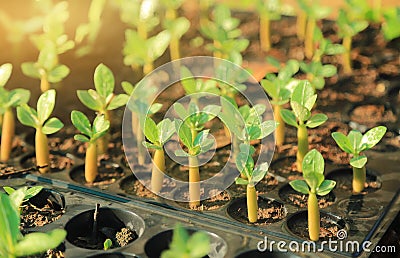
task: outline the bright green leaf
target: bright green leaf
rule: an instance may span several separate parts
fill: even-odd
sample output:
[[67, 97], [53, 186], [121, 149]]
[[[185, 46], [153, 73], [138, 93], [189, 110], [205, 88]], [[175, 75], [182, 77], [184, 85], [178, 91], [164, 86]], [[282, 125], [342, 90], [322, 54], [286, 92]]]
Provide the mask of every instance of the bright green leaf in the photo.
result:
[[307, 184], [304, 180], [294, 180], [289, 182], [290, 185], [294, 190], [303, 194], [309, 194], [309, 188]]
[[73, 110], [71, 113], [71, 120], [74, 126], [81, 132], [85, 135], [92, 137], [92, 130], [90, 122], [86, 115], [79, 111]]
[[324, 196], [326, 195], [335, 187], [336, 183], [335, 181], [331, 180], [324, 180], [321, 184], [317, 189], [317, 194], [320, 196]]
[[319, 126], [320, 125], [324, 123], [328, 120], [328, 117], [324, 114], [315, 114], [306, 122], [306, 126], [310, 128], [314, 128]]
[[63, 242], [67, 234], [66, 230], [60, 229], [55, 229], [47, 233], [36, 232], [25, 235], [17, 244], [15, 248], [17, 256], [26, 256], [35, 254], [46, 251], [46, 250], [55, 248]]
[[348, 138], [343, 134], [339, 132], [334, 132], [330, 135], [332, 135], [332, 137], [341, 149], [347, 153], [351, 154], [355, 152], [351, 143]]
[[44, 124], [42, 128], [42, 132], [47, 135], [50, 134], [52, 134], [58, 132], [62, 127], [63, 129], [64, 124], [57, 118], [53, 118], [55, 117], [51, 118]]
[[37, 104], [37, 108], [38, 118], [41, 124], [43, 124], [50, 116], [54, 109], [56, 96], [56, 91], [53, 89], [51, 89], [47, 91], [43, 93], [42, 93], [38, 100]]
[[75, 136], [74, 134], [74, 139], [78, 141], [85, 142], [90, 142], [90, 139], [85, 135], [80, 134], [76, 134]]
[[96, 68], [94, 74], [94, 82], [96, 90], [101, 97], [106, 98], [113, 93], [115, 85], [115, 81], [114, 76], [112, 72], [108, 67], [103, 64], [99, 64]]
[[387, 130], [388, 129], [384, 126], [379, 126], [374, 128], [373, 128], [366, 132], [362, 137], [359, 148], [363, 150], [367, 150], [373, 147], [382, 139], [385, 134]]
[[350, 165], [357, 168], [363, 168], [367, 162], [367, 157], [363, 155], [359, 155], [361, 156], [354, 157], [350, 159]]
[[35, 128], [39, 126], [39, 121], [37, 117], [36, 113], [32, 108], [25, 104], [26, 105], [18, 106], [17, 109], [17, 117], [18, 119], [23, 125]]
[[297, 127], [298, 127], [295, 114], [291, 111], [286, 109], [281, 109], [280, 112], [282, 118], [285, 123], [292, 126]]
[[4, 87], [5, 85], [8, 81], [11, 75], [12, 71], [12, 64], [10, 63], [6, 63], [0, 66], [0, 87]]

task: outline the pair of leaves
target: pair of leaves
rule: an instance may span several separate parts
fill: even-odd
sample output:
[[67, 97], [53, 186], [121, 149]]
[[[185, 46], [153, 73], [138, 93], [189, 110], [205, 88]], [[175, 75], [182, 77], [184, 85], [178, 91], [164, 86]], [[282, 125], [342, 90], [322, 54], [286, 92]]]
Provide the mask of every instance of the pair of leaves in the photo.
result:
[[4, 190], [10, 197], [11, 202], [15, 205], [13, 206], [18, 210], [22, 203], [37, 195], [43, 188], [42, 186], [36, 186], [28, 188], [29, 187], [25, 187], [19, 188], [22, 190], [17, 191], [17, 190], [11, 187], [6, 186], [2, 188], [4, 189]]
[[210, 121], [214, 118], [220, 114], [221, 107], [216, 105], [207, 105], [200, 111], [199, 107], [193, 102], [190, 102], [187, 109], [180, 103], [178, 102], [173, 105], [175, 111], [179, 117], [181, 119], [191, 128], [193, 128], [198, 131], [203, 129], [204, 125], [209, 121]]
[[268, 170], [268, 163], [263, 163], [258, 166], [254, 169], [254, 162], [252, 156], [255, 151], [254, 147], [248, 144], [241, 143], [239, 147], [240, 151], [236, 159], [236, 166], [240, 173], [244, 175], [247, 179], [240, 177], [235, 179], [236, 184], [246, 185], [248, 184], [255, 185], [264, 178]]
[[200, 231], [195, 232], [190, 235], [185, 228], [178, 224], [177, 224], [173, 231], [172, 241], [169, 246], [169, 249], [165, 251], [161, 254], [161, 258], [175, 258], [179, 257], [194, 258], [199, 258], [203, 257], [207, 255], [211, 249], [211, 245], [209, 237], [206, 232]]
[[15, 107], [19, 106], [28, 102], [30, 98], [30, 92], [29, 90], [17, 88], [9, 91], [3, 87], [0, 87], [0, 114], [3, 114], [6, 110], [6, 109]]
[[26, 62], [21, 64], [21, 68], [23, 73], [27, 76], [32, 78], [41, 79], [42, 79], [44, 73], [46, 78], [50, 83], [55, 83], [59, 82], [70, 74], [70, 69], [65, 65], [59, 64], [61, 65], [56, 65], [55, 67], [48, 71], [41, 67], [39, 63], [30, 62]]
[[303, 175], [305, 180], [294, 180], [289, 183], [295, 190], [301, 193], [306, 194], [310, 192], [315, 193], [321, 196], [328, 194], [335, 186], [336, 182], [332, 180], [325, 180], [324, 175], [324, 160], [321, 154], [317, 150], [313, 149], [306, 154], [303, 160], [302, 166], [303, 170]]
[[385, 134], [387, 130], [386, 126], [378, 126], [373, 128], [368, 131], [363, 135], [359, 131], [355, 130], [350, 131], [347, 136], [342, 133], [338, 132], [331, 133], [333, 138], [341, 149], [347, 153], [355, 155], [350, 161], [350, 164], [354, 167], [361, 168], [365, 165], [367, 161], [367, 157], [359, 154], [362, 152], [368, 150], [375, 146], [382, 138]]
[[202, 78], [196, 79], [188, 68], [182, 65], [181, 70], [181, 83], [186, 93], [186, 95], [202, 93], [208, 93], [218, 95], [221, 93], [217, 87], [217, 81], [211, 79], [205, 80]]
[[339, 14], [337, 19], [337, 23], [339, 30], [339, 36], [344, 37], [352, 37], [354, 36], [368, 27], [368, 23], [366, 20], [352, 19], [350, 14], [348, 10], [346, 11], [342, 9], [340, 11], [339, 9]]
[[44, 134], [52, 134], [60, 130], [64, 125], [57, 117], [49, 118], [54, 109], [56, 97], [56, 91], [53, 89], [51, 89], [43, 93], [42, 93], [38, 100], [37, 105], [37, 110], [34, 109], [26, 104], [17, 107], [17, 116], [20, 122], [25, 125], [38, 129], [40, 128]]
[[322, 89], [325, 85], [325, 78], [331, 77], [337, 74], [337, 70], [336, 66], [328, 64], [327, 65], [323, 65], [320, 61], [313, 61], [309, 63], [304, 62], [300, 63], [300, 67], [303, 72], [307, 73], [307, 75], [310, 80], [310, 82], [314, 89]]
[[151, 143], [145, 142], [142, 144], [149, 148], [160, 149], [162, 149], [162, 147], [172, 136], [175, 132], [175, 127], [174, 122], [167, 118], [161, 121], [157, 124], [154, 121], [154, 120], [149, 117], [147, 117], [145, 121], [143, 131], [144, 129], [144, 133], [147, 138]]
[[174, 20], [164, 20], [163, 27], [170, 32], [172, 38], [177, 39], [179, 39], [189, 30], [190, 26], [190, 22], [187, 18], [183, 17], [180, 17]]
[[209, 130], [204, 130], [200, 132], [193, 138], [193, 134], [189, 126], [181, 120], [177, 119], [173, 122], [175, 122], [175, 129], [179, 137], [182, 142], [188, 149], [188, 153], [181, 149], [175, 151], [175, 155], [183, 157], [196, 156], [200, 154], [204, 153], [208, 151], [213, 147], [214, 143], [214, 139], [208, 137], [209, 135]]
[[95, 118], [92, 125], [86, 115], [79, 111], [75, 110], [71, 112], [71, 120], [73, 124], [82, 134], [78, 134], [74, 136], [74, 139], [79, 141], [86, 142], [94, 142], [101, 137], [106, 134], [110, 126], [110, 122], [105, 119], [104, 115], [100, 115]]
[[247, 143], [250, 143], [250, 141], [264, 138], [271, 134], [275, 130], [278, 125], [278, 123], [272, 120], [268, 120], [266, 121], [265, 121], [260, 124], [245, 125], [245, 128], [243, 129], [241, 134], [237, 135], [238, 139], [239, 139]]

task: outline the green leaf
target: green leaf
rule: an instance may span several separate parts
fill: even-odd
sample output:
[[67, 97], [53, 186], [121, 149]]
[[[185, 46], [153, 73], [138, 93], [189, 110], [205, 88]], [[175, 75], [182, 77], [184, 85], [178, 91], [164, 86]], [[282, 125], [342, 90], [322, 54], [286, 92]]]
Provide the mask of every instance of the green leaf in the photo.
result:
[[103, 250], [108, 250], [112, 247], [112, 243], [111, 239], [108, 238], [104, 241], [103, 246]]
[[40, 79], [41, 77], [39, 70], [39, 68], [34, 64], [36, 63], [30, 62], [25, 62], [21, 64], [21, 68], [24, 75], [28, 76], [28, 77]]
[[312, 173], [310, 174], [304, 175], [304, 178], [309, 187], [310, 187], [310, 191], [316, 193], [317, 189], [322, 183], [324, 180], [324, 175], [322, 174], [316, 173]]
[[264, 163], [260, 165], [253, 170], [251, 178], [250, 183], [255, 184], [256, 184], [264, 178], [268, 170], [268, 164], [266, 163]]
[[12, 71], [12, 64], [10, 63], [6, 63], [0, 66], [0, 87], [4, 87], [5, 85], [8, 81], [11, 75]]
[[13, 192], [9, 195], [11, 201], [14, 206], [14, 208], [18, 211], [25, 198], [28, 187], [24, 186], [26, 187], [22, 187]]
[[51, 118], [43, 125], [42, 132], [47, 135], [50, 134], [52, 134], [58, 132], [62, 127], [63, 129], [64, 124], [57, 118], [53, 118], [55, 117]]
[[112, 72], [108, 67], [103, 64], [99, 64], [96, 68], [94, 74], [94, 82], [96, 90], [101, 97], [106, 98], [113, 93], [115, 85], [115, 81], [114, 76]]
[[324, 123], [328, 120], [328, 117], [324, 114], [316, 114], [310, 118], [306, 123], [306, 126], [310, 128], [314, 128]]
[[20, 236], [19, 226], [20, 222], [20, 216], [18, 210], [14, 205], [8, 195], [0, 192], [0, 225], [2, 226], [2, 230], [0, 230], [0, 242], [1, 240], [0, 247], [1, 247], [0, 252], [3, 255], [9, 255], [9, 252], [13, 251], [16, 244], [17, 240]]
[[292, 93], [291, 102], [296, 102], [305, 108], [310, 111], [315, 103], [315, 102], [311, 101], [315, 98], [316, 100], [316, 94], [315, 96], [314, 91], [311, 85], [308, 81], [301, 81], [296, 87]]
[[145, 121], [144, 128], [144, 133], [148, 140], [154, 144], [160, 144], [159, 139], [160, 137], [158, 128], [154, 121], [149, 117], [147, 117]]
[[280, 112], [282, 118], [285, 123], [292, 126], [297, 127], [299, 127], [298, 126], [295, 114], [291, 111], [286, 109], [281, 109]]
[[[193, 148], [192, 135], [191, 130], [187, 124], [181, 122], [180, 124], [176, 122], [175, 123], [176, 130], [178, 133], [178, 135], [183, 144], [189, 148], [189, 149]], [[176, 120], [174, 121], [179, 121], [177, 120]]]
[[337, 70], [336, 66], [332, 65], [324, 65], [322, 68], [322, 69], [321, 73], [323, 77], [326, 77], [324, 78], [335, 76], [333, 75], [337, 74]]
[[70, 69], [65, 65], [58, 65], [48, 73], [48, 78], [47, 78], [50, 83], [56, 83], [62, 81], [62, 79], [63, 79], [69, 75], [70, 71]]
[[240, 177], [238, 177], [235, 179], [235, 183], [241, 185], [245, 185], [249, 184], [249, 181], [244, 179]]
[[31, 127], [36, 128], [39, 126], [39, 121], [37, 117], [36, 111], [32, 108], [25, 104], [17, 107], [17, 117], [18, 119], [23, 125]]
[[109, 121], [105, 119], [104, 115], [98, 115], [94, 120], [92, 130], [93, 136], [91, 137], [91, 141], [94, 141], [106, 134], [110, 126], [110, 122]]
[[81, 132], [85, 135], [89, 136], [90, 138], [93, 136], [90, 122], [86, 115], [79, 111], [73, 110], [71, 113], [71, 120], [73, 125]]
[[266, 137], [272, 133], [277, 128], [278, 124], [278, 123], [272, 120], [268, 120], [261, 123], [260, 127], [261, 131], [261, 135], [260, 135], [259, 139], [262, 139]]
[[107, 110], [114, 110], [125, 105], [128, 101], [129, 100], [129, 96], [125, 94], [120, 94], [113, 97], [111, 101], [107, 107]]
[[159, 150], [163, 150], [161, 149], [163, 148], [158, 145], [154, 144], [144, 141], [142, 142], [143, 146], [145, 146], [147, 148]]
[[360, 150], [361, 145], [362, 133], [356, 130], [351, 130], [348, 135], [347, 138], [349, 139], [350, 143], [352, 146], [354, 151], [351, 153], [356, 154], [360, 153], [361, 149]]
[[87, 107], [92, 110], [99, 111], [102, 109], [102, 102], [97, 97], [97, 99], [92, 96], [88, 91], [84, 90], [77, 90], [77, 95], [80, 101]]
[[5, 192], [9, 195], [15, 191], [15, 189], [11, 187], [5, 186], [3, 188]]
[[51, 114], [54, 109], [56, 96], [56, 92], [54, 89], [50, 89], [42, 94], [41, 95], [38, 100], [37, 104], [37, 108], [38, 118], [41, 124], [42, 124], [49, 118]]
[[130, 96], [132, 93], [134, 89], [134, 87], [130, 82], [124, 81], [121, 84], [121, 85], [125, 93]]
[[354, 157], [350, 159], [350, 165], [357, 168], [361, 168], [364, 167], [367, 162], [367, 157], [363, 155], [359, 155], [361, 156]]
[[165, 118], [157, 124], [157, 127], [160, 134], [159, 139], [159, 141], [161, 144], [162, 145], [170, 139], [175, 132], [175, 128], [173, 123], [170, 119], [166, 118]]
[[20, 256], [25, 256], [32, 255], [38, 253], [43, 252], [49, 249], [53, 249], [63, 242], [67, 234], [66, 230], [60, 229], [55, 229], [47, 233], [36, 232], [27, 234], [19, 241], [15, 247], [16, 252], [15, 255]]
[[332, 137], [340, 148], [347, 153], [351, 154], [355, 153], [355, 151], [348, 137], [347, 137], [343, 134], [339, 132], [334, 132], [330, 135], [332, 135]]
[[161, 109], [163, 105], [159, 103], [155, 103], [151, 105], [148, 111], [148, 115], [151, 115], [156, 113]]
[[188, 153], [181, 149], [177, 149], [179, 150], [175, 150], [174, 154], [179, 157], [189, 157], [190, 155]]
[[34, 186], [27, 189], [27, 190], [25, 194], [24, 200], [28, 200], [33, 197], [37, 195], [39, 193], [40, 193], [43, 188], [43, 186]]
[[303, 122], [309, 119], [311, 115], [310, 111], [304, 106], [297, 102], [292, 100], [290, 103], [290, 104], [292, 108], [293, 112], [297, 118], [298, 120]]
[[305, 176], [309, 174], [323, 174], [324, 172], [324, 161], [323, 157], [320, 152], [319, 153], [316, 149], [312, 149], [314, 150], [309, 151], [304, 157], [302, 165], [303, 173], [304, 177]]
[[360, 150], [367, 150], [375, 146], [382, 138], [385, 134], [387, 130], [388, 129], [384, 126], [379, 126], [374, 128], [373, 128], [366, 132], [362, 137], [360, 144]]
[[8, 96], [8, 100], [5, 106], [8, 107], [16, 107], [20, 105], [25, 104], [29, 101], [30, 97], [30, 91], [25, 89], [18, 88], [16, 89], [11, 90]]
[[303, 194], [309, 194], [309, 188], [307, 184], [304, 180], [294, 180], [289, 182], [290, 185], [294, 190]]
[[335, 181], [331, 180], [324, 180], [321, 184], [317, 189], [317, 194], [320, 196], [324, 196], [326, 195], [335, 187], [336, 183]]
[[90, 140], [86, 135], [78, 134], [76, 135], [74, 135], [74, 139], [78, 141], [85, 142], [90, 142]]
[[173, 104], [174, 109], [178, 116], [183, 120], [185, 120], [188, 116], [189, 118], [189, 113], [184, 107], [181, 103], [177, 102]]
[[208, 105], [203, 108], [202, 112], [206, 113], [208, 116], [207, 121], [209, 121], [215, 117], [218, 116], [221, 110], [221, 106], [215, 105]]
[[186, 244], [187, 247], [189, 247], [190, 253], [189, 252], [190, 257], [203, 257], [207, 255], [211, 249], [210, 241], [209, 237], [205, 232], [199, 231], [193, 234], [189, 239]]
[[177, 224], [174, 228], [173, 232], [172, 241], [170, 245], [170, 249], [175, 250], [186, 250], [186, 245], [189, 239], [189, 235], [185, 228], [183, 227], [179, 224]]
[[170, 42], [171, 36], [170, 32], [166, 30], [159, 32], [156, 36], [155, 36], [148, 39], [147, 42], [148, 49], [147, 54], [147, 61], [154, 61], [157, 59], [164, 53], [168, 46]]

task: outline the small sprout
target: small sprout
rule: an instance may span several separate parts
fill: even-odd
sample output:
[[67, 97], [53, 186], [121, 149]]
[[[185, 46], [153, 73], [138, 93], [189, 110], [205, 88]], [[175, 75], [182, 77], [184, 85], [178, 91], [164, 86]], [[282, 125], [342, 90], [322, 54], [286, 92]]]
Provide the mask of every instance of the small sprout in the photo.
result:
[[64, 125], [59, 119], [54, 117], [50, 118], [50, 116], [53, 111], [55, 105], [56, 97], [56, 92], [53, 88], [43, 93], [39, 98], [37, 104], [37, 111], [26, 104], [17, 107], [17, 115], [18, 119], [22, 124], [36, 129], [35, 140], [35, 149], [37, 166], [42, 168], [39, 168], [39, 172], [44, 173], [49, 172], [49, 167], [50, 163], [48, 142], [47, 135], [55, 133], [61, 129]]
[[301, 173], [302, 167], [303, 159], [306, 154], [309, 150], [308, 141], [308, 135], [307, 128], [314, 128], [326, 122], [327, 118], [326, 114], [318, 114], [312, 115], [311, 111], [316, 102], [317, 98], [317, 94], [314, 94], [314, 90], [308, 81], [303, 81], [297, 85], [292, 94], [290, 101], [292, 112], [286, 109], [282, 109], [281, 112], [282, 119], [289, 125], [293, 126], [297, 128], [298, 148], [296, 158], [297, 168]]
[[26, 186], [13, 192], [9, 195], [0, 192], [0, 256], [13, 258], [23, 256], [29, 256], [43, 252], [49, 249], [56, 248], [59, 244], [63, 242], [67, 234], [65, 230], [61, 229], [55, 229], [47, 233], [37, 232], [22, 235], [20, 231], [20, 218], [19, 207], [29, 191]]
[[[112, 72], [108, 67], [103, 64], [99, 64], [96, 68], [94, 74], [94, 82], [95, 90], [91, 89], [87, 90], [78, 90], [77, 95], [80, 101], [87, 107], [92, 110], [96, 111], [98, 115], [104, 115], [106, 120], [110, 121], [110, 111], [114, 110], [125, 105], [130, 97], [125, 94], [114, 94], [115, 81], [114, 76]], [[107, 152], [109, 140], [110, 136], [107, 134], [99, 140], [98, 145], [98, 155], [103, 154]]]
[[166, 142], [170, 139], [175, 132], [175, 128], [173, 122], [167, 118], [163, 120], [157, 124], [149, 117], [147, 117], [144, 126], [144, 133], [147, 138], [150, 142], [142, 141], [143, 145], [148, 148], [155, 149], [154, 158], [154, 162], [152, 170], [151, 185], [151, 190], [156, 193], [159, 193], [161, 189], [163, 184], [163, 180], [166, 167], [165, 166], [165, 155], [163, 147]]
[[2, 188], [4, 189], [4, 190], [10, 197], [11, 202], [13, 203], [15, 208], [19, 209], [22, 204], [38, 194], [43, 188], [42, 186], [36, 186], [28, 188], [29, 187], [22, 187], [17, 190], [11, 187], [6, 186]]
[[236, 159], [236, 164], [237, 168], [242, 176], [237, 178], [236, 179], [236, 184], [247, 185], [247, 191], [246, 195], [247, 199], [247, 203], [248, 219], [251, 224], [257, 222], [258, 217], [258, 213], [257, 192], [255, 188], [255, 185], [264, 178], [267, 172], [268, 168], [268, 163], [263, 163], [254, 169], [254, 162], [252, 156], [254, 154], [255, 150], [253, 146], [246, 144], [240, 144], [240, 152]]
[[113, 244], [111, 240], [111, 239], [108, 238], [104, 241], [103, 246], [103, 250], [107, 251], [107, 250], [111, 249], [111, 248]]
[[305, 155], [303, 162], [303, 176], [305, 180], [294, 180], [289, 183], [293, 189], [303, 194], [308, 195], [308, 222], [309, 236], [312, 241], [318, 241], [319, 237], [320, 229], [320, 214], [317, 197], [316, 195], [323, 196], [327, 195], [335, 186], [336, 182], [332, 180], [325, 180], [324, 173], [324, 160], [321, 154], [317, 150], [313, 149]]
[[312, 61], [309, 63], [301, 62], [300, 65], [301, 70], [306, 73], [307, 77], [307, 79], [310, 83], [314, 90], [320, 90], [324, 88], [325, 84], [325, 78], [331, 77], [337, 74], [337, 70], [336, 66], [329, 64], [324, 65], [322, 62], [318, 61]]
[[379, 126], [369, 130], [363, 136], [360, 131], [354, 130], [350, 131], [347, 136], [339, 132], [332, 133], [333, 138], [341, 149], [347, 153], [351, 154], [350, 164], [353, 168], [353, 179], [352, 184], [354, 193], [359, 193], [363, 191], [365, 186], [366, 180], [366, 169], [367, 157], [361, 154], [362, 152], [370, 149], [376, 145], [382, 138], [385, 134], [387, 129], [385, 126]]
[[205, 257], [211, 250], [211, 245], [210, 240], [206, 232], [201, 231], [197, 231], [190, 236], [186, 229], [179, 224], [177, 224], [174, 228], [172, 237], [172, 241], [169, 246], [169, 249], [162, 252], [161, 258], [198, 258]]
[[200, 204], [200, 178], [198, 160], [198, 155], [208, 152], [214, 145], [214, 139], [208, 138], [209, 130], [199, 131], [193, 128], [189, 127], [190, 122], [185, 122], [179, 119], [175, 119], [175, 125], [176, 131], [182, 143], [188, 148], [188, 153], [181, 149], [175, 151], [176, 156], [184, 157], [188, 157], [189, 163], [189, 204], [191, 208], [197, 208]]
[[[274, 115], [274, 120], [278, 122], [279, 124], [275, 132], [276, 146], [282, 146], [284, 142], [285, 138], [285, 124], [281, 116], [280, 111], [284, 104], [288, 103], [294, 87], [300, 82], [292, 77], [297, 73], [299, 69], [299, 65], [298, 61], [292, 59], [287, 62], [282, 68], [279, 63], [279, 71], [278, 75], [273, 74], [271, 73], [266, 75], [266, 79], [261, 80], [261, 84], [264, 89], [272, 99], [271, 103], [273, 107]], [[268, 59], [269, 63], [274, 63], [278, 62], [277, 60]]]
[[218, 86], [220, 90], [220, 95], [228, 97], [234, 99], [238, 92], [244, 92], [247, 87], [244, 83], [249, 78], [250, 74], [249, 72], [245, 70], [240, 68], [237, 64], [231, 63], [230, 62], [226, 63], [224, 62], [217, 66], [216, 71], [216, 76], [219, 80], [218, 82]]
[[316, 44], [316, 46], [313, 57], [312, 56], [312, 61], [316, 62], [320, 62], [323, 55], [329, 55], [331, 56], [334, 55], [343, 54], [345, 51], [344, 46], [340, 44], [336, 44], [332, 43], [330, 39], [324, 38], [322, 31], [318, 28], [316, 28], [314, 32], [314, 37]]
[[109, 129], [110, 125], [109, 121], [105, 119], [104, 115], [97, 116], [94, 120], [92, 125], [86, 115], [79, 111], [74, 110], [71, 114], [71, 120], [73, 124], [82, 134], [78, 134], [74, 136], [74, 139], [81, 142], [88, 143], [85, 159], [85, 180], [89, 183], [93, 183], [98, 173], [97, 160], [97, 142], [100, 138], [106, 134]]

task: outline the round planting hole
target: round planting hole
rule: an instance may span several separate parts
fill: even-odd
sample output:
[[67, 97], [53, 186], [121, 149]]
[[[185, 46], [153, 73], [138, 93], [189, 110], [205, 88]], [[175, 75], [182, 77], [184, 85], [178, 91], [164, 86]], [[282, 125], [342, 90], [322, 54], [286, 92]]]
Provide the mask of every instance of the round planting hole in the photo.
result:
[[113, 242], [111, 248], [116, 248], [128, 245], [141, 236], [144, 232], [145, 226], [143, 219], [136, 214], [132, 212], [111, 208], [99, 208], [97, 218], [97, 226], [94, 222], [94, 214], [95, 210], [89, 210], [79, 214], [69, 220], [65, 227], [67, 231], [67, 240], [74, 245], [82, 248], [102, 250], [104, 241], [108, 238]]
[[276, 160], [272, 162], [272, 163], [269, 170], [272, 174], [281, 176], [285, 177], [289, 180], [293, 180], [302, 178], [302, 173], [300, 173], [297, 169], [296, 161], [296, 157], [294, 156], [286, 156], [288, 157], [283, 157]]
[[[136, 177], [133, 173], [122, 180], [120, 184], [120, 187], [125, 193], [133, 195], [140, 197], [149, 198], [156, 198], [157, 196], [143, 185]], [[163, 183], [163, 187], [161, 190], [162, 193], [166, 193], [170, 192], [175, 189], [176, 184], [170, 180], [166, 177], [165, 176]], [[145, 180], [146, 185], [151, 185], [151, 173], [147, 172], [148, 177], [149, 178]], [[145, 176], [140, 176], [141, 179], [145, 178]], [[134, 174], [138, 174], [140, 173], [136, 173]]]
[[[200, 211], [208, 211], [219, 210], [229, 202], [231, 198], [229, 193], [227, 191], [223, 191], [218, 193], [218, 191], [214, 189], [209, 189], [208, 197], [209, 196], [211, 196], [211, 198], [207, 199], [201, 201], [199, 206], [195, 208], [190, 208], [189, 203], [190, 202], [176, 202], [176, 203], [185, 208]], [[179, 197], [176, 199], [184, 199], [188, 201], [189, 201], [189, 193], [187, 192], [182, 193], [182, 191], [179, 191], [174, 195]], [[200, 188], [201, 195], [204, 195], [204, 188]]]
[[290, 252], [277, 252], [271, 251], [265, 250], [267, 251], [262, 252], [258, 250], [251, 250], [242, 253], [236, 256], [235, 258], [266, 258], [264, 257], [273, 258], [295, 258], [300, 257]]
[[[279, 190], [279, 195], [282, 200], [286, 203], [288, 203], [294, 205], [298, 207], [303, 208], [307, 207], [308, 195], [303, 194], [296, 191], [288, 184], [283, 185]], [[335, 196], [333, 192], [331, 191], [330, 193], [324, 196], [318, 196], [317, 194], [319, 208], [325, 208], [331, 205], [335, 202]]]
[[[272, 199], [265, 198], [258, 196], [258, 221], [253, 225], [266, 225], [277, 222], [281, 220], [286, 217], [287, 213], [286, 209], [283, 203]], [[227, 210], [228, 214], [231, 218], [243, 223], [248, 223], [249, 225], [247, 210], [247, 202], [245, 197], [236, 199], [228, 206]]]
[[121, 178], [125, 175], [124, 171], [118, 164], [110, 162], [105, 161], [101, 162], [98, 168], [98, 174], [95, 180], [92, 184], [88, 184], [85, 179], [85, 166], [83, 165], [77, 166], [73, 168], [70, 172], [70, 178], [74, 181], [81, 184], [96, 186], [106, 186], [113, 183], [117, 180]]
[[21, 207], [21, 225], [24, 229], [36, 227], [40, 227], [53, 222], [57, 220], [64, 214], [65, 210], [65, 201], [64, 196], [60, 193], [56, 191], [48, 189], [42, 189], [38, 194], [31, 198], [25, 203]]
[[[349, 192], [347, 193], [352, 193], [352, 184], [353, 172], [351, 168], [342, 168], [331, 171], [326, 177], [326, 179], [328, 179], [336, 181], [336, 183], [335, 190], [339, 190]], [[371, 193], [376, 191], [380, 189], [382, 185], [381, 181], [379, 179], [376, 175], [372, 174], [367, 168], [366, 178], [366, 182], [364, 190], [362, 193], [363, 194]]]
[[87, 258], [139, 258], [138, 256], [131, 254], [123, 253], [119, 253], [120, 252], [116, 253], [103, 253], [90, 256], [87, 256]]
[[[164, 250], [168, 250], [171, 242], [172, 242], [173, 230], [168, 230], [160, 233], [150, 238], [146, 243], [144, 248], [145, 250], [145, 254], [150, 258], [159, 258]], [[209, 254], [204, 257], [216, 258], [223, 257], [226, 255], [228, 247], [226, 242], [222, 238], [215, 234], [210, 232], [205, 231], [209, 237], [210, 241], [210, 250]], [[193, 234], [198, 230], [192, 229], [187, 229], [189, 236]]]
[[[50, 152], [50, 165], [51, 172], [58, 172], [62, 171], [66, 169], [70, 169], [75, 163], [73, 159], [69, 157], [65, 154], [61, 152], [51, 151]], [[35, 153], [32, 153], [22, 158], [20, 162], [22, 167], [24, 168], [28, 168], [35, 167], [36, 165], [36, 158]]]
[[[321, 241], [330, 239], [334, 240], [338, 239], [337, 236], [339, 230], [343, 229], [345, 230], [349, 228], [343, 219], [335, 215], [321, 211], [320, 212], [320, 239]], [[304, 239], [309, 239], [308, 220], [308, 213], [305, 209], [305, 211], [301, 211], [294, 214], [288, 217], [286, 224], [288, 230], [295, 235]]]

